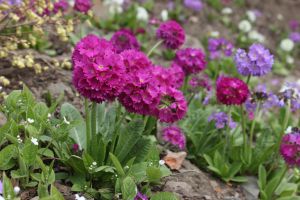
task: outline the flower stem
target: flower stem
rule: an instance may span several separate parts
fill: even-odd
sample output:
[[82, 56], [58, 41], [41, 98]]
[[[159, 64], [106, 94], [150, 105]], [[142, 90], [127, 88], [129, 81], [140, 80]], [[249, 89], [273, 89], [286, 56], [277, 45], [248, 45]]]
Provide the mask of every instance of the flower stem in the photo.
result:
[[86, 148], [87, 152], [90, 152], [90, 148], [91, 132], [91, 128], [90, 124], [91, 124], [90, 114], [89, 107], [89, 103], [87, 99], [85, 99], [85, 113], [86, 117], [85, 115], [86, 119]]
[[258, 115], [258, 114], [260, 107], [260, 102], [258, 102], [255, 112], [253, 121], [252, 122], [250, 132], [250, 149], [252, 146], [253, 142], [253, 138], [254, 130], [256, 123], [256, 118]]
[[150, 56], [156, 48], [160, 46], [162, 44], [163, 40], [158, 41], [152, 48], [151, 48], [147, 54], [148, 57], [150, 57]]
[[91, 140], [92, 146], [96, 145], [97, 143], [97, 132], [96, 128], [97, 124], [96, 122], [97, 116], [97, 103], [93, 102], [92, 104], [91, 119]]
[[226, 126], [225, 138], [225, 140], [226, 138], [224, 147], [223, 152], [223, 154], [224, 158], [225, 158], [227, 150], [229, 149], [227, 148], [231, 146], [230, 143], [229, 137], [230, 133], [230, 129], [229, 125], [231, 118], [231, 112], [232, 106], [229, 106], [227, 115], [228, 117], [226, 125], [227, 127]]
[[244, 151], [246, 151], [247, 144], [247, 140], [246, 127], [245, 119], [244, 114], [244, 110], [242, 104], [240, 107], [241, 116], [242, 124], [243, 139], [244, 147]]
[[248, 84], [246, 85], [249, 85], [251, 77], [251, 75], [248, 75], [246, 83]]

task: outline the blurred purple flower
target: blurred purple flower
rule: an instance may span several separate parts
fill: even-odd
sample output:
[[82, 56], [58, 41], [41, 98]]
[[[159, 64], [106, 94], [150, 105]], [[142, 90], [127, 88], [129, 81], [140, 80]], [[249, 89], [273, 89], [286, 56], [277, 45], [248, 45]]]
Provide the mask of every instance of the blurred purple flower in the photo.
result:
[[148, 200], [148, 197], [140, 192], [139, 191], [134, 199], [135, 200]]
[[212, 59], [213, 60], [222, 58], [223, 56], [228, 57], [229, 57], [232, 55], [233, 49], [233, 44], [225, 39], [223, 38], [210, 38], [208, 41], [208, 49], [210, 53], [210, 59]]
[[222, 129], [226, 127], [224, 126], [229, 126], [229, 128], [234, 129], [236, 127], [236, 123], [234, 122], [230, 116], [229, 116], [224, 112], [215, 112], [211, 114], [208, 118], [208, 122], [214, 121], [215, 123], [215, 125], [217, 129]]
[[296, 31], [299, 27], [299, 22], [297, 20], [293, 19], [289, 21], [289, 26], [292, 31]]
[[0, 0], [0, 3], [7, 3], [9, 5], [16, 5], [21, 4], [22, 0]]
[[296, 43], [300, 43], [300, 33], [298, 32], [293, 32], [289, 34], [289, 38], [294, 42]]
[[184, 6], [190, 9], [198, 12], [199, 11], [203, 8], [203, 4], [202, 4], [201, 0], [184, 0]]
[[213, 94], [212, 90], [209, 91], [208, 92], [207, 90], [206, 95], [202, 103], [204, 105], [208, 105], [213, 96]]
[[174, 145], [179, 147], [180, 149], [184, 149], [186, 144], [186, 139], [184, 134], [180, 128], [176, 126], [169, 126], [163, 129], [163, 137], [164, 141], [168, 142]]
[[0, 194], [3, 194], [3, 185], [1, 179], [0, 182]]

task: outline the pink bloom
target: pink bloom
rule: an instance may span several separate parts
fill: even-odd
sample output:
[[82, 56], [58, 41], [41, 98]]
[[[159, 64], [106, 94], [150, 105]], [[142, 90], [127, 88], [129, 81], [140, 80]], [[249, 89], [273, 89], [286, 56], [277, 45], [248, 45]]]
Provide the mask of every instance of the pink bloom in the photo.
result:
[[297, 133], [291, 133], [284, 135], [282, 139], [280, 148], [280, 152], [282, 156], [288, 165], [293, 166], [300, 166], [300, 153], [299, 155], [300, 149], [300, 133], [296, 132]]
[[56, 13], [59, 11], [64, 12], [69, 8], [69, 4], [67, 0], [59, 0], [58, 2], [54, 3], [54, 7], [53, 12]]
[[172, 49], [177, 49], [181, 46], [182, 46], [185, 40], [185, 34], [184, 30], [176, 21], [170, 20], [169, 21], [162, 23], [157, 30], [156, 35], [159, 39], [163, 40], [163, 43], [167, 48]]
[[181, 68], [176, 65], [172, 65], [172, 67], [167, 68], [159, 66], [154, 66], [152, 69], [152, 73], [159, 83], [159, 86], [164, 88], [169, 87], [179, 88], [180, 87], [183, 85], [184, 75], [184, 74]]
[[75, 0], [75, 2], [74, 9], [82, 13], [86, 13], [85, 14], [91, 9], [93, 5], [91, 0]]
[[180, 148], [181, 150], [185, 148], [186, 144], [186, 139], [184, 134], [180, 128], [176, 126], [170, 126], [163, 129], [163, 139], [167, 142], [171, 143], [171, 144]]
[[137, 71], [141, 70], [145, 70], [151, 67], [152, 67], [152, 63], [144, 53], [136, 50], [126, 50], [119, 54], [123, 57], [125, 68], [126, 66], [126, 73], [134, 73]]
[[221, 103], [227, 105], [240, 105], [244, 103], [246, 101], [249, 94], [249, 90], [247, 84], [245, 83], [241, 80], [237, 78], [227, 77], [222, 76], [218, 78], [216, 85], [216, 90], [217, 100]]
[[189, 84], [193, 90], [198, 90], [196, 89], [202, 88], [207, 89], [205, 90], [210, 91], [212, 87], [211, 80], [209, 78], [207, 74], [201, 74], [199, 77], [199, 75], [197, 76], [193, 76], [189, 82]]
[[73, 144], [72, 148], [74, 152], [78, 152], [79, 150], [79, 146], [76, 142], [75, 144]]
[[125, 29], [118, 30], [120, 31], [115, 32], [110, 41], [115, 48], [118, 54], [124, 51], [125, 50], [133, 49], [138, 50], [140, 49], [140, 46], [136, 38], [133, 33], [129, 30]]
[[184, 48], [186, 49], [181, 49], [176, 52], [176, 56], [174, 60], [175, 63], [182, 68], [186, 75], [198, 73], [205, 69], [206, 66], [205, 55], [203, 51], [199, 49], [189, 48]]

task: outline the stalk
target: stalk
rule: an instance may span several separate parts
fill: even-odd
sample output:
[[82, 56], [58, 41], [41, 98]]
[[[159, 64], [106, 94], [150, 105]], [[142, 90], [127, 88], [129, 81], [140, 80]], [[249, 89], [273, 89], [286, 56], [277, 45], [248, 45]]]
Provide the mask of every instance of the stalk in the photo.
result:
[[85, 115], [86, 119], [86, 148], [87, 152], [90, 152], [90, 148], [91, 134], [91, 128], [90, 124], [91, 124], [90, 114], [89, 107], [89, 103], [87, 99], [85, 99], [85, 113], [86, 117]]
[[232, 106], [229, 106], [228, 111], [228, 115], [227, 113], [228, 117], [228, 120], [226, 125], [227, 127], [226, 126], [225, 139], [225, 143], [223, 151], [224, 159], [226, 155], [226, 153], [227, 152], [229, 145], [230, 147], [229, 137], [230, 131], [229, 122], [231, 118], [231, 112]]
[[258, 102], [255, 112], [253, 121], [252, 122], [250, 132], [250, 148], [252, 147], [253, 141], [253, 136], [254, 130], [256, 123], [256, 118], [258, 115], [259, 110], [260, 106], [260, 102]]
[[157, 48], [162, 44], [163, 40], [158, 41], [152, 48], [151, 48], [147, 54], [148, 57], [150, 57], [150, 56], [156, 48]]
[[247, 145], [247, 141], [246, 126], [244, 114], [244, 110], [242, 105], [241, 104], [240, 109], [242, 121], [242, 125], [243, 139], [244, 147], [244, 151], [246, 151]]

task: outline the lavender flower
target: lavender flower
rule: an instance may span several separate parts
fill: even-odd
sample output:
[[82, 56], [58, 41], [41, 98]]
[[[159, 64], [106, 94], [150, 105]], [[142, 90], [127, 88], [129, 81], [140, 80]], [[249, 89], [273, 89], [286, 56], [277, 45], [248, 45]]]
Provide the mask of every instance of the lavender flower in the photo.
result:
[[139, 191], [134, 199], [135, 200], [148, 200], [148, 197], [140, 192]]
[[296, 32], [293, 32], [289, 34], [289, 38], [295, 43], [300, 43], [300, 33]]
[[176, 126], [170, 126], [163, 129], [163, 138], [165, 141], [170, 143], [174, 145], [179, 147], [180, 149], [184, 149], [186, 144], [186, 139], [184, 134], [180, 128]]
[[226, 127], [224, 126], [229, 126], [229, 128], [234, 129], [236, 126], [236, 124], [226, 113], [222, 112], [215, 112], [211, 114], [208, 119], [208, 122], [214, 121], [215, 123], [215, 127], [218, 129], [222, 129]]
[[289, 25], [289, 26], [292, 31], [296, 31], [299, 27], [299, 22], [297, 20], [293, 19], [294, 20], [290, 20]]
[[223, 38], [210, 38], [208, 41], [208, 49], [210, 53], [210, 59], [212, 59], [213, 60], [222, 58], [223, 56], [228, 57], [229, 57], [232, 55], [233, 49], [233, 44], [225, 39]]
[[21, 4], [22, 0], [0, 0], [0, 3], [7, 3], [9, 5], [17, 5]]
[[0, 182], [0, 194], [3, 194], [3, 185], [1, 179]]
[[203, 8], [203, 4], [202, 4], [201, 0], [184, 0], [184, 6], [188, 8], [197, 12], [201, 10]]
[[235, 56], [235, 61], [238, 71], [241, 75], [248, 76], [248, 75], [257, 76], [262, 76], [270, 72], [272, 68], [274, 62], [273, 55], [270, 54], [269, 50], [264, 47], [263, 45], [259, 44], [254, 44], [250, 46], [248, 54], [245, 50], [241, 49], [238, 49]]

